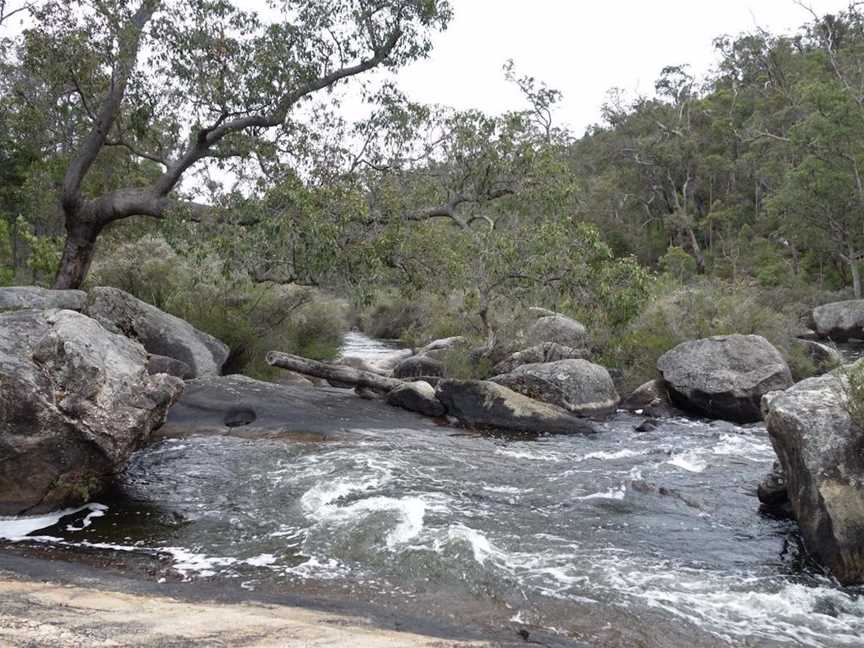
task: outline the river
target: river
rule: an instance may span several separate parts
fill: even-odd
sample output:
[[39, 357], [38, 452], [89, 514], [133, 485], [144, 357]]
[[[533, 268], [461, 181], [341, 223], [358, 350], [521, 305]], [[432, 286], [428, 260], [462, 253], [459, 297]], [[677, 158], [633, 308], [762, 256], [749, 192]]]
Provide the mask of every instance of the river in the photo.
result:
[[[515, 437], [479, 435], [432, 424], [420, 429], [361, 430], [327, 443], [252, 441], [228, 437], [165, 440], [140, 451], [128, 466], [117, 496], [66, 517], [32, 524], [33, 542], [73, 544], [120, 552], [159, 553], [182, 580], [220, 582], [252, 592], [295, 588], [362, 600], [480, 630], [530, 633], [545, 645], [667, 648], [683, 646], [864, 646], [864, 590], [838, 586], [812, 568], [801, 551], [794, 523], [760, 516], [754, 490], [775, 459], [764, 426], [673, 419], [648, 432], [636, 432], [641, 417], [619, 413], [594, 436]], [[379, 358], [396, 348], [352, 333], [344, 353]]]

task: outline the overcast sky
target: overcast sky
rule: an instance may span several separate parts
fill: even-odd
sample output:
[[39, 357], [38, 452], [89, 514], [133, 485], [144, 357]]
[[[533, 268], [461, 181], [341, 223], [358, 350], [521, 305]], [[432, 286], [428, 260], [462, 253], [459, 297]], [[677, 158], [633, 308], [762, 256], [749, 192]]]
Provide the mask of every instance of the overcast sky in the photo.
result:
[[[809, 20], [809, 14], [792, 0], [450, 0], [456, 15], [448, 30], [436, 38], [431, 59], [416, 64], [399, 74], [399, 85], [415, 100], [494, 112], [520, 107], [519, 93], [503, 79], [502, 66], [511, 57], [521, 73], [535, 76], [565, 93], [558, 119], [579, 131], [599, 120], [599, 110], [610, 88], [619, 87], [629, 91], [650, 93], [660, 70], [667, 65], [690, 64], [695, 72], [708, 71], [717, 59], [712, 44], [715, 37], [725, 34], [736, 34], [762, 27], [773, 33], [791, 31]], [[848, 7], [848, 0], [810, 0], [808, 4], [820, 15]]]

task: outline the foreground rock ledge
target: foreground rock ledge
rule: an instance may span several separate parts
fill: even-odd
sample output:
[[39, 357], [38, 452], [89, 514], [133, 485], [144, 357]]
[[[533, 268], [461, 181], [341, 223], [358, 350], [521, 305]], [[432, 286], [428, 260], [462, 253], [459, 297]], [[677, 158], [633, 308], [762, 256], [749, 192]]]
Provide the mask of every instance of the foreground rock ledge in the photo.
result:
[[84, 502], [105, 483], [139, 445], [164, 421], [168, 409], [182, 391], [182, 381], [164, 374], [148, 375], [146, 368], [147, 355], [141, 344], [107, 331], [95, 321], [72, 310], [23, 311], [0, 314], [0, 514], [38, 513]]
[[243, 646], [247, 648], [271, 648], [277, 646], [301, 646], [305, 648], [348, 646], [355, 648], [438, 648], [464, 646], [486, 646], [485, 642], [464, 642], [376, 628], [360, 618], [276, 605], [201, 603], [73, 586], [11, 580], [0, 573], [0, 645], [14, 647], [49, 646], [53, 648], [105, 648], [121, 646]]
[[788, 496], [794, 516], [798, 521], [806, 549], [844, 585], [864, 583], [864, 431], [853, 422], [846, 408], [845, 372], [839, 370], [824, 376], [803, 381], [787, 391], [768, 394], [763, 400], [766, 422], [770, 438], [780, 462]]

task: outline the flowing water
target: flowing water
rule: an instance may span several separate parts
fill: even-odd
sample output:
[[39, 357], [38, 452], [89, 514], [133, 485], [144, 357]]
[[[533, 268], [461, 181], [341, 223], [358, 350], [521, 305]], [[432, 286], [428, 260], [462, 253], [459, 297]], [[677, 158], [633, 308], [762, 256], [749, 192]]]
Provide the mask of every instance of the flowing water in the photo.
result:
[[[363, 431], [329, 443], [292, 443], [217, 437], [163, 441], [138, 453], [125, 474], [120, 501], [84, 509], [45, 529], [45, 520], [28, 529], [44, 539], [169, 555], [175, 572], [186, 580], [221, 579], [251, 590], [281, 587], [313, 587], [477, 627], [527, 629], [548, 645], [643, 646], [864, 646], [864, 591], [839, 587], [813, 570], [799, 548], [794, 524], [760, 515], [754, 489], [775, 459], [764, 427], [675, 419], [647, 432], [635, 432], [641, 417], [619, 414], [593, 436], [489, 437], [432, 425], [422, 430]], [[349, 354], [381, 355], [394, 349], [355, 334]]]

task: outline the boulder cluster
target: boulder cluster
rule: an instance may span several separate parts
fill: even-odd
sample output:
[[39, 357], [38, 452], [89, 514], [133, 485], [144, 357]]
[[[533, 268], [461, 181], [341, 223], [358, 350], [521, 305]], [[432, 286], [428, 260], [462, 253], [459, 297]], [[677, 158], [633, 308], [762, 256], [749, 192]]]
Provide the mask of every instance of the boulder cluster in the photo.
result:
[[165, 420], [168, 411], [183, 392], [183, 379], [219, 374], [229, 352], [225, 345], [187, 323], [114, 288], [95, 288], [90, 291], [56, 291], [33, 287], [0, 288], [0, 515], [38, 513], [83, 503], [105, 487], [130, 456]]
[[[469, 348], [465, 338], [440, 339], [418, 350], [373, 363], [346, 357], [342, 368], [329, 376], [334, 387], [354, 387], [344, 381], [357, 374], [367, 377], [355, 391], [366, 399], [382, 398], [393, 407], [471, 427], [527, 433], [590, 433], [597, 430], [594, 421], [625, 409], [652, 418], [696, 416], [746, 424], [764, 421], [778, 461], [757, 492], [766, 513], [796, 518], [807, 552], [844, 584], [864, 583], [864, 428], [852, 413], [849, 371], [864, 371], [864, 362], [845, 368], [831, 341], [864, 340], [864, 300], [825, 305], [812, 311], [812, 331], [793, 342], [824, 374], [796, 384], [782, 353], [763, 338], [755, 335], [727, 335], [683, 342], [657, 360], [657, 377], [621, 399], [615, 372], [592, 362], [586, 327], [569, 317], [541, 309], [531, 309], [534, 319], [516, 344], [504, 352]], [[132, 453], [160, 427], [190, 381], [187, 394], [172, 412], [174, 428], [201, 424], [201, 412], [207, 412], [212, 430], [261, 428], [268, 435], [285, 433], [277, 427], [293, 394], [307, 393], [239, 376], [220, 378], [231, 351], [225, 344], [179, 319], [114, 288], [93, 288], [87, 292], [21, 287], [0, 289], [0, 515], [37, 513], [83, 503], [106, 486]], [[450, 375], [453, 352], [489, 369], [483, 380], [463, 380]], [[325, 380], [286, 372], [282, 383], [302, 388], [325, 384]], [[323, 390], [307, 415], [326, 422], [329, 391]], [[382, 416], [372, 403], [363, 405], [370, 417]]]

